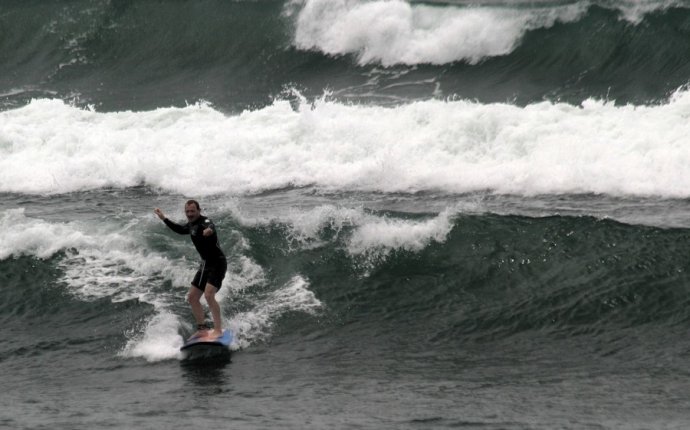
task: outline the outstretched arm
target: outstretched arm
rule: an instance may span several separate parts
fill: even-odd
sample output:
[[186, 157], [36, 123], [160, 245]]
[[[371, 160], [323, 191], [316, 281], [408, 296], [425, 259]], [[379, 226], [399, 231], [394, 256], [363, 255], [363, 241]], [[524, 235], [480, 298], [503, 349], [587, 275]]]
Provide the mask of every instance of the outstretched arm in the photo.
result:
[[189, 234], [189, 226], [185, 225], [183, 226], [169, 220], [159, 208], [154, 208], [154, 212], [170, 229], [179, 234]]

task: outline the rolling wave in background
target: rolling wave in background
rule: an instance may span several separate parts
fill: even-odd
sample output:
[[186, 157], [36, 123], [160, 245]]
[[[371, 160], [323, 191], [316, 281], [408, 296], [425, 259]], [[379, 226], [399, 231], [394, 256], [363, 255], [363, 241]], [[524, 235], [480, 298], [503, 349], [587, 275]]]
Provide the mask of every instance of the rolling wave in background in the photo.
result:
[[538, 29], [548, 29], [558, 22], [565, 23], [577, 21], [586, 13], [589, 5], [580, 3], [557, 7], [514, 9], [499, 6], [493, 7], [440, 7], [436, 5], [416, 5], [401, 1], [378, 1], [372, 2], [313, 0], [304, 3], [304, 7], [299, 12], [294, 43], [298, 49], [317, 50], [329, 55], [356, 54], [359, 64], [378, 63], [384, 66], [425, 64], [442, 64], [463, 61], [473, 65], [487, 58], [510, 54], [527, 32]]
[[690, 3], [683, 1], [472, 2], [442, 2], [410, 3], [399, 1], [295, 1], [228, 2], [212, 0], [167, 3], [164, 8], [153, 2], [83, 0], [66, 2], [13, 2], [0, 17], [4, 37], [0, 38], [0, 104], [6, 107], [21, 107], [33, 98], [61, 98], [83, 107], [92, 105], [100, 111], [149, 110], [160, 107], [183, 106], [204, 100], [224, 111], [236, 112], [264, 107], [293, 87], [311, 100], [328, 90], [337, 100], [381, 104], [456, 97], [484, 102], [513, 102], [523, 105], [545, 100], [578, 104], [589, 98], [612, 100], [620, 104], [645, 104], [662, 102], [688, 81], [687, 42], [690, 17]]
[[[324, 99], [311, 103], [279, 100], [264, 108], [235, 115], [224, 114], [205, 104], [143, 112], [100, 113], [67, 105], [60, 101], [36, 100], [24, 107], [0, 112], [0, 192], [35, 194], [62, 193], [112, 187], [150, 186], [162, 191], [204, 196], [221, 193], [249, 194], [294, 187], [312, 187], [320, 191], [414, 192], [467, 193], [483, 191], [522, 195], [595, 193], [615, 196], [688, 197], [690, 188], [688, 136], [690, 101], [687, 91], [679, 91], [668, 103], [655, 106], [622, 106], [590, 99], [581, 106], [544, 102], [521, 107], [505, 104], [482, 104], [466, 101], [422, 101], [395, 107], [350, 105]], [[196, 182], [200, 174], [204, 177], [203, 186]]]

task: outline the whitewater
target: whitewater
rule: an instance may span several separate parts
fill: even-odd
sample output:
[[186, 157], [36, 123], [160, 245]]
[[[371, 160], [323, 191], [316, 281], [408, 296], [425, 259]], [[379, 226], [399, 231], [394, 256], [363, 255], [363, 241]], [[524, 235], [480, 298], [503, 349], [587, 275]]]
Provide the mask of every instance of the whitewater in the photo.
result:
[[648, 13], [687, 5], [686, 1], [670, 0], [642, 1], [637, 0], [615, 1], [582, 1], [562, 2], [540, 1], [470, 2], [457, 1], [418, 3], [395, 0], [371, 1], [339, 0], [294, 0], [292, 7], [285, 10], [288, 15], [297, 15], [294, 43], [298, 49], [319, 51], [329, 55], [355, 55], [360, 65], [375, 63], [383, 66], [429, 64], [438, 65], [462, 61], [474, 65], [485, 59], [505, 55], [514, 51], [528, 32], [552, 27], [557, 23], [565, 24], [579, 21], [594, 6], [616, 11], [623, 20], [637, 26]]
[[[279, 100], [264, 108], [235, 115], [224, 114], [204, 103], [181, 108], [162, 108], [152, 111], [103, 113], [72, 107], [59, 100], [36, 100], [24, 107], [0, 113], [0, 192], [54, 194], [108, 187], [148, 186], [182, 194], [253, 193], [289, 187], [314, 187], [321, 190], [401, 192], [438, 191], [448, 193], [465, 193], [487, 190], [498, 193], [526, 195], [568, 193], [601, 193], [616, 196], [652, 196], [682, 198], [690, 195], [690, 175], [685, 167], [690, 159], [686, 138], [689, 133], [690, 93], [681, 89], [666, 103], [655, 106], [617, 105], [612, 102], [589, 100], [579, 106], [546, 102], [520, 107], [507, 104], [482, 104], [466, 100], [422, 101], [389, 108], [346, 104], [323, 99], [294, 107], [287, 101]], [[202, 186], [196, 184], [197, 177], [203, 177]]]

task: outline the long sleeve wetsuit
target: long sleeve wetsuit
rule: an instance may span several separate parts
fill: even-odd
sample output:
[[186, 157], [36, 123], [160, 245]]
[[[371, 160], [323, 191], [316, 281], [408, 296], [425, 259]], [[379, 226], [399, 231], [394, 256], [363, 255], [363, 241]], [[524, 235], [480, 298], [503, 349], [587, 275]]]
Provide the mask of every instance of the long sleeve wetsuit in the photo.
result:
[[[187, 235], [191, 235], [191, 239], [196, 249], [204, 261], [210, 264], [214, 264], [220, 260], [225, 261], [225, 256], [220, 246], [218, 237], [215, 226], [211, 220], [204, 216], [200, 216], [196, 221], [181, 225], [169, 220], [165, 217], [164, 222], [170, 229], [179, 234]], [[203, 232], [206, 228], [210, 228], [214, 233], [209, 236], [204, 236]]]

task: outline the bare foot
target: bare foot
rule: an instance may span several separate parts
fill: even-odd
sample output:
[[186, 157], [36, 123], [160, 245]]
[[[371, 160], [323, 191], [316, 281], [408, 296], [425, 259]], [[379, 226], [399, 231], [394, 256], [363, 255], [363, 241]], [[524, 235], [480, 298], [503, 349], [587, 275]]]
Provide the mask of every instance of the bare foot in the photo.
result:
[[217, 338], [222, 337], [223, 333], [222, 330], [215, 329], [211, 331], [209, 331], [207, 336], [210, 337]]

